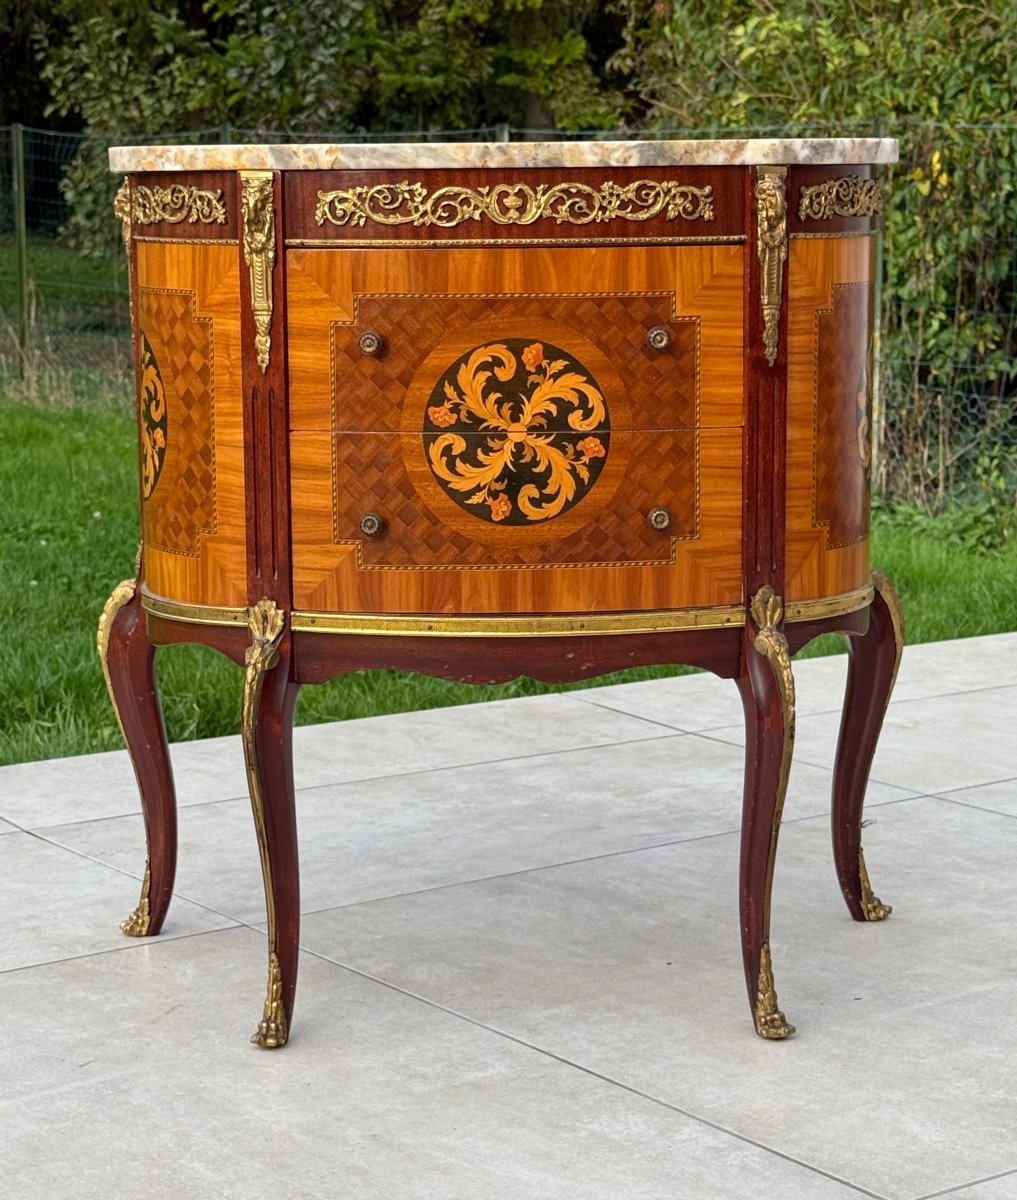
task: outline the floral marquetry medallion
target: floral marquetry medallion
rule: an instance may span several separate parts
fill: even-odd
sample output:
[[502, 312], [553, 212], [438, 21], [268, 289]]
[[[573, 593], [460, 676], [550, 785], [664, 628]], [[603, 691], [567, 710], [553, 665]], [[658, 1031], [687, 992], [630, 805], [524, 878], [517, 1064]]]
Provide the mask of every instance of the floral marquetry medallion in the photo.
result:
[[154, 490], [161, 474], [167, 446], [167, 407], [164, 383], [151, 345], [144, 333], [140, 333], [139, 340], [140, 366], [140, 379], [139, 400], [141, 443], [141, 483], [143, 499], [148, 499]]
[[603, 392], [589, 369], [569, 351], [546, 342], [514, 337], [474, 347], [455, 360], [435, 383], [424, 415], [423, 438], [428, 465], [440, 488], [461, 508], [486, 522], [523, 526], [555, 518], [578, 504], [595, 485], [608, 457], [610, 441], [609, 417]]

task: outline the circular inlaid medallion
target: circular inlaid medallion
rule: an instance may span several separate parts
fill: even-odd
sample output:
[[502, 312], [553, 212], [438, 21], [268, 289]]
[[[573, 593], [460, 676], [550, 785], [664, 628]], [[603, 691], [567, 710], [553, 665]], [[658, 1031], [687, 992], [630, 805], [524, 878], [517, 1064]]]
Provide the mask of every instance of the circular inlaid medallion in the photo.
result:
[[462, 509], [487, 522], [509, 525], [526, 525], [556, 517], [577, 505], [595, 484], [606, 462], [610, 440], [609, 416], [602, 391], [590, 371], [571, 353], [550, 343], [518, 338], [510, 338], [473, 347], [450, 364], [434, 385], [426, 407], [422, 433], [428, 464], [441, 489]]
[[139, 398], [141, 438], [142, 495], [146, 499], [151, 495], [158, 481], [165, 457], [167, 442], [167, 408], [165, 391], [158, 364], [150, 343], [142, 331], [140, 335], [140, 385]]

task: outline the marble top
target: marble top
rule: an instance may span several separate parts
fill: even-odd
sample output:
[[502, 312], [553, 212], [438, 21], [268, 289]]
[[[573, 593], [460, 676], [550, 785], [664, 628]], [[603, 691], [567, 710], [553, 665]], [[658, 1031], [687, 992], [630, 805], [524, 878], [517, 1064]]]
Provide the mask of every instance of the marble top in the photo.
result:
[[723, 140], [455, 143], [261, 144], [114, 147], [109, 151], [110, 170], [117, 173], [198, 170], [327, 170], [582, 167], [671, 167], [675, 166], [884, 164], [898, 161], [898, 143], [889, 138], [835, 138], [827, 139], [727, 139]]

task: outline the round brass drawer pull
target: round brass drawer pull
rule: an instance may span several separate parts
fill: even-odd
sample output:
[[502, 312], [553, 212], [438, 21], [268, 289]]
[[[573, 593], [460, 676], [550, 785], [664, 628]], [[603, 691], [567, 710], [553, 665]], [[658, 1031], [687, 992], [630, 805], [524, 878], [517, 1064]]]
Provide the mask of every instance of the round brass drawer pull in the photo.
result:
[[384, 348], [384, 339], [379, 333], [373, 330], [366, 330], [360, 335], [359, 342], [359, 347], [363, 354], [370, 356], [377, 356]]
[[385, 521], [379, 514], [372, 512], [368, 512], [363, 515], [360, 521], [360, 528], [363, 534], [369, 537], [377, 537], [382, 533], [385, 527]]
[[671, 520], [671, 516], [668, 510], [662, 507], [657, 507], [650, 510], [647, 516], [647, 521], [650, 527], [657, 531], [664, 531], [670, 526]]
[[654, 326], [647, 331], [645, 339], [646, 344], [650, 349], [660, 352], [666, 350], [671, 344], [672, 336], [670, 330], [663, 326]]

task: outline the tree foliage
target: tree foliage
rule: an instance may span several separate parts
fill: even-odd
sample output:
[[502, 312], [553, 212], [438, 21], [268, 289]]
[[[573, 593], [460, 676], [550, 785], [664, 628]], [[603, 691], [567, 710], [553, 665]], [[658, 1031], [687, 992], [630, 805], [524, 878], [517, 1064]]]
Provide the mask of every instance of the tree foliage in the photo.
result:
[[[319, 134], [445, 130], [498, 124], [560, 130], [688, 130], [830, 135], [882, 133], [902, 138], [902, 165], [892, 173], [888, 211], [883, 395], [892, 492], [935, 502], [953, 486], [958, 462], [974, 463], [973, 484], [995, 499], [1008, 494], [1017, 466], [999, 447], [1017, 443], [1013, 399], [1017, 386], [1017, 283], [1013, 251], [1017, 233], [1017, 0], [543, 0], [176, 0], [68, 0], [48, 39], [34, 26], [55, 111], [82, 120], [89, 130], [126, 136], [175, 134], [228, 122], [246, 132]], [[69, 233], [85, 246], [110, 227], [104, 163], [95, 148], [67, 176], [75, 207]], [[11, 0], [26, 22], [43, 0]]]

